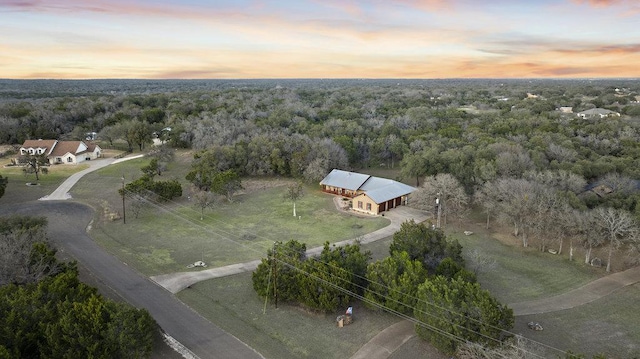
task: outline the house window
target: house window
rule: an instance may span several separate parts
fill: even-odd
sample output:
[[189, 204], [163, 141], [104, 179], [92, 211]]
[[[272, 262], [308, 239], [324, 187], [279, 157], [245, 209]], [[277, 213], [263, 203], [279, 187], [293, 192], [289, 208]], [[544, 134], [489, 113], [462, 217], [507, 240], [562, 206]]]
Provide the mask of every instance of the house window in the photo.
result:
[[72, 157], [68, 156], [70, 157], [67, 157], [67, 162], [69, 162], [69, 163], [73, 162], [73, 161]]
[[363, 208], [363, 203], [362, 201], [358, 201], [358, 208], [361, 209]]
[[367, 211], [371, 211], [371, 203], [367, 203], [366, 205], [366, 209]]

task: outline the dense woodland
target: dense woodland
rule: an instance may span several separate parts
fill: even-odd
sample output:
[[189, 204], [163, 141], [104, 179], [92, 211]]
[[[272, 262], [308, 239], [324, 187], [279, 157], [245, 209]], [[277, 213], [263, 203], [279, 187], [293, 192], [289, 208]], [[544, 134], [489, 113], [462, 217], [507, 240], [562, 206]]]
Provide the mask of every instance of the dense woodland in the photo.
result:
[[[485, 182], [502, 176], [517, 177], [528, 171], [565, 170], [583, 177], [589, 182], [612, 172], [633, 178], [640, 178], [638, 162], [638, 132], [640, 108], [636, 98], [640, 93], [639, 81], [567, 81], [470, 80], [466, 81], [355, 81], [263, 81], [255, 82], [151, 81], [7, 81], [0, 105], [0, 144], [21, 144], [24, 140], [41, 138], [84, 139], [91, 132], [98, 132], [98, 139], [109, 146], [124, 141], [130, 149], [141, 149], [149, 144], [154, 134], [174, 146], [203, 150], [202, 157], [211, 156], [220, 170], [234, 169], [241, 175], [280, 175], [315, 179], [332, 167], [359, 169], [369, 166], [401, 166], [407, 176], [416, 177], [451, 172], [470, 192]], [[597, 107], [618, 111], [622, 117], [584, 120], [555, 109], [569, 105], [575, 112]], [[59, 91], [67, 96], [53, 96], [53, 84], [63, 84]]]
[[[606, 215], [589, 211], [600, 206], [625, 212], [609, 215], [636, 218], [640, 217], [640, 192], [640, 80], [490, 80], [207, 80], [181, 81], [176, 80], [0, 81], [0, 143], [18, 145], [28, 138], [79, 139], [96, 136], [101, 145], [133, 151], [147, 150], [154, 137], [175, 148], [189, 148], [195, 151], [192, 169], [187, 178], [201, 190], [209, 191], [221, 180], [245, 176], [277, 175], [298, 178], [312, 183], [323, 178], [333, 168], [367, 171], [368, 166], [400, 169], [401, 180], [422, 188], [416, 204], [430, 211], [436, 193], [452, 192], [442, 211], [446, 217], [461, 214], [473, 204], [487, 212], [487, 227], [493, 217], [512, 226], [525, 247], [533, 240], [544, 251], [549, 244], [541, 233], [559, 229], [556, 222], [540, 220], [544, 217], [583, 224], [554, 236], [562, 241], [557, 247], [562, 252], [565, 238], [573, 238], [593, 222], [600, 223]], [[622, 116], [580, 119], [575, 113], [594, 108], [611, 109]], [[591, 248], [607, 242], [584, 234], [577, 242]], [[450, 191], [458, 185], [465, 191], [462, 195]], [[602, 184], [607, 195], [595, 189]], [[571, 114], [559, 110], [571, 106]], [[160, 169], [164, 161], [159, 154]]]
[[[638, 263], [640, 203], [640, 80], [311, 80], [205, 81], [0, 81], [0, 143], [19, 146], [26, 139], [48, 138], [77, 140], [95, 137], [103, 147], [146, 152], [155, 138], [170, 147], [192, 149], [195, 156], [187, 178], [204, 198], [202, 211], [209, 202], [208, 191], [232, 199], [244, 176], [286, 176], [313, 183], [323, 178], [333, 168], [366, 172], [369, 167], [397, 168], [400, 180], [418, 187], [411, 204], [434, 212], [434, 199], [438, 197], [445, 227], [448, 218], [463, 216], [471, 209], [485, 213], [487, 228], [496, 221], [510, 227], [525, 247], [534, 245], [545, 252], [549, 247], [560, 253], [567, 250], [572, 261], [575, 249], [581, 247], [585, 263], [592, 263], [592, 248], [607, 248], [606, 271], [611, 270], [612, 254], [622, 248], [630, 250], [625, 266]], [[296, 301], [316, 310], [334, 310], [352, 299], [328, 282], [319, 295], [317, 281], [296, 274], [294, 267], [321, 277], [328, 272], [337, 277], [355, 273], [368, 282], [348, 290], [375, 303], [418, 317], [423, 309], [401, 297], [385, 303], [393, 295], [382, 290], [401, 280], [416, 292], [411, 296], [448, 307], [451, 303], [441, 295], [449, 290], [478, 299], [496, 319], [495, 327], [509, 329], [514, 318], [506, 309], [498, 315], [488, 310], [499, 305], [476, 285], [474, 275], [464, 270], [464, 261], [449, 250], [438, 229], [419, 228], [416, 243], [431, 238], [443, 248], [439, 256], [411, 251], [417, 247], [405, 243], [386, 260], [367, 264], [369, 257], [356, 246], [335, 250], [327, 245], [318, 262], [304, 258], [304, 244], [289, 243], [273, 250], [254, 275], [254, 287], [259, 295], [272, 297], [269, 271], [280, 272], [279, 294], [284, 301]], [[153, 150], [151, 167], [142, 169], [146, 177], [126, 189], [141, 196], [148, 191], [182, 195], [178, 183], [153, 182], [170, 156], [162, 148]], [[444, 336], [418, 332], [446, 352], [459, 350]], [[615, 111], [621, 116], [581, 118], [575, 114], [595, 107]], [[278, 268], [274, 256], [286, 257], [292, 266]], [[477, 331], [496, 339], [501, 335], [478, 327]], [[333, 273], [334, 265], [349, 268]], [[355, 278], [342, 278], [346, 283], [356, 283]], [[394, 246], [402, 241], [394, 236]]]

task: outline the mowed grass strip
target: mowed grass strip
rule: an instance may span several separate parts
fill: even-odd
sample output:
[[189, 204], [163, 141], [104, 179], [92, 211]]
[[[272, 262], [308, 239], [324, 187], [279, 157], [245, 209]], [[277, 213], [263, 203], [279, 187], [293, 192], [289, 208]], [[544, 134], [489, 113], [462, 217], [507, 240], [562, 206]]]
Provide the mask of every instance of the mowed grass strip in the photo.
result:
[[178, 298], [194, 309], [199, 313], [252, 347], [267, 358], [293, 359], [298, 358], [348, 358], [383, 329], [398, 321], [398, 318], [386, 313], [370, 311], [362, 307], [360, 303], [354, 303], [354, 323], [339, 329], [335, 320], [337, 316], [344, 313], [345, 308], [334, 313], [324, 314], [307, 311], [299, 307], [280, 302], [276, 310], [272, 302], [268, 304], [264, 313], [264, 298], [260, 298], [252, 289], [251, 272], [238, 275], [201, 282], [177, 294]]

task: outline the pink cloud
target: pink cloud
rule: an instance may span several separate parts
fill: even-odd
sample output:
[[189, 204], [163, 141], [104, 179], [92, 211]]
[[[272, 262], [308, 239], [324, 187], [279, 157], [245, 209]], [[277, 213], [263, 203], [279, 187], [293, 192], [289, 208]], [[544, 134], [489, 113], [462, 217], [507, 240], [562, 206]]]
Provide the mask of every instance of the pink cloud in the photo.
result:
[[34, 12], [66, 14], [73, 13], [95, 13], [100, 14], [123, 15], [156, 16], [178, 18], [199, 18], [204, 19], [209, 18], [214, 15], [227, 18], [237, 16], [241, 11], [230, 8], [222, 8], [218, 7], [214, 10], [205, 8], [193, 8], [176, 4], [167, 5], [166, 3], [159, 4], [136, 1], [114, 0], [96, 0], [92, 1], [74, 0], [51, 0], [43, 1], [15, 0], [1, 5], [5, 7], [17, 11], [27, 11]]
[[606, 7], [610, 6], [619, 5], [631, 4], [631, 2], [626, 0], [571, 0], [575, 3], [582, 4], [587, 4], [596, 7]]
[[586, 47], [569, 49], [560, 49], [554, 50], [559, 53], [580, 55], [584, 56], [587, 55], [591, 56], [596, 55], [600, 55], [604, 56], [609, 55], [619, 55], [636, 54], [640, 54], [640, 43], [635, 44], [606, 45]]

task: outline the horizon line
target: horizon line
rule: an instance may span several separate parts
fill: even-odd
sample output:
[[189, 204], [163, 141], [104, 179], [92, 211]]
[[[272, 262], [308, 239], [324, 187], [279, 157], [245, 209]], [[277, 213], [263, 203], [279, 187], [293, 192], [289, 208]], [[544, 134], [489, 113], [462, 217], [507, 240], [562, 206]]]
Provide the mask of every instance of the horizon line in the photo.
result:
[[412, 80], [640, 80], [640, 76], [636, 77], [621, 77], [446, 77], [424, 78], [417, 77], [413, 78], [405, 77], [352, 77], [303, 77], [295, 78], [285, 77], [225, 78], [146, 78], [142, 77], [138, 78], [120, 78], [116, 77], [94, 78], [16, 78], [0, 77], [0, 81], [98, 81], [102, 80], [123, 81], [220, 81], [272, 80], [315, 80], [319, 81], [328, 80], [356, 80], [360, 81], [375, 80], [391, 80], [395, 81]]

